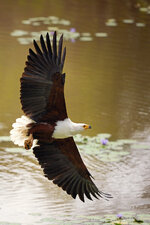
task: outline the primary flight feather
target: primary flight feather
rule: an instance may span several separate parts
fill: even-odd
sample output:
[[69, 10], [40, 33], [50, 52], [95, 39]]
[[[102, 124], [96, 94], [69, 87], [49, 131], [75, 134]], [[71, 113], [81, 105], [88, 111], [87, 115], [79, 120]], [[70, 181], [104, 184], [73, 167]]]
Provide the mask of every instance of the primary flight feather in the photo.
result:
[[74, 198], [78, 195], [81, 200], [84, 201], [84, 196], [91, 200], [93, 195], [96, 198], [100, 197], [111, 198], [111, 195], [99, 191], [95, 184], [93, 182], [90, 174], [82, 160], [73, 138], [73, 135], [92, 127], [83, 123], [74, 123], [68, 118], [64, 95], [65, 73], [62, 73], [66, 54], [66, 48], [64, 48], [62, 52], [63, 36], [61, 36], [57, 45], [57, 35], [54, 31], [52, 43], [51, 45], [49, 34], [47, 33], [45, 42], [41, 34], [40, 41], [41, 46], [40, 48], [36, 41], [33, 42], [35, 48], [35, 52], [31, 49], [29, 49], [29, 53], [24, 71], [20, 80], [21, 84], [20, 97], [23, 111], [26, 115], [17, 119], [13, 126], [13, 128], [10, 133], [12, 141], [20, 146], [23, 146], [27, 149], [32, 148], [35, 155], [43, 169], [45, 175], [49, 180], [53, 180], [53, 183], [56, 184]]

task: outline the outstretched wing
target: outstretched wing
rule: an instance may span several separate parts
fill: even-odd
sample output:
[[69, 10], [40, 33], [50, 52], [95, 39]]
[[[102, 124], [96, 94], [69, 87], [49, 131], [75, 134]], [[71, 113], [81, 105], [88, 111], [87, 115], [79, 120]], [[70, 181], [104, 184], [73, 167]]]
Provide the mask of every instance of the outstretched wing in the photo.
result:
[[84, 164], [79, 153], [75, 143], [72, 137], [64, 139], [56, 140], [51, 143], [45, 143], [39, 142], [38, 144], [39, 146], [34, 147], [33, 151], [43, 169], [45, 175], [49, 180], [53, 180], [53, 183], [56, 184], [74, 198], [78, 195], [81, 200], [84, 201], [84, 194], [88, 199], [92, 200], [91, 195], [96, 198], [101, 197], [106, 198], [111, 198], [111, 195], [102, 192], [98, 190], [98, 189], [91, 179], [91, 175]]
[[64, 95], [64, 90], [65, 74], [62, 74], [63, 67], [65, 59], [66, 51], [65, 47], [62, 53], [63, 36], [61, 36], [59, 41], [58, 48], [57, 52], [57, 40], [56, 33], [54, 31], [52, 47], [51, 44], [48, 32], [46, 36], [46, 41], [44, 41], [42, 34], [40, 38], [41, 50], [36, 41], [33, 41], [36, 52], [29, 48], [29, 54], [27, 58], [26, 66], [22, 75], [21, 80], [21, 88], [20, 92], [21, 94], [20, 98], [21, 100], [22, 108], [25, 114], [26, 115], [37, 122], [41, 121], [54, 122], [58, 120], [64, 120], [67, 116]]

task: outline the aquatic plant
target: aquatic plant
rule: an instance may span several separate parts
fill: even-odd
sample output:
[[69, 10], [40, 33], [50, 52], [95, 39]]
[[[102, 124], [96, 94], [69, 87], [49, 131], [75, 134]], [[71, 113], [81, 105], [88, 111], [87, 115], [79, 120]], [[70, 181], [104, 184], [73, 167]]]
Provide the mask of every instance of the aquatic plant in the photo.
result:
[[[20, 30], [17, 29], [11, 32], [10, 35], [16, 37], [20, 44], [29, 44], [34, 40], [32, 39], [38, 40], [41, 34], [45, 36], [48, 30], [53, 36], [53, 31], [56, 30], [58, 34], [58, 36], [63, 33], [64, 35], [64, 40], [74, 42], [77, 40], [82, 41], [88, 42], [93, 40], [94, 37], [99, 38], [104, 38], [108, 37], [108, 33], [104, 32], [101, 30], [95, 31], [95, 32], [94, 36], [92, 33], [86, 31], [86, 32], [79, 33], [75, 27], [69, 27], [71, 26], [71, 22], [72, 21], [61, 18], [54, 16], [50, 16], [46, 17], [35, 17], [26, 19], [21, 21], [26, 27], [31, 26], [36, 27], [40, 27], [40, 28], [38, 32], [36, 28], [36, 33], [32, 28], [32, 31]], [[114, 29], [118, 26], [122, 24], [129, 24], [127, 25], [133, 24], [137, 27], [143, 28], [147, 25], [141, 21], [140, 21], [136, 23], [134, 19], [132, 18], [126, 18], [122, 19], [124, 20], [118, 21], [114, 18], [110, 18], [106, 19], [105, 24], [106, 27], [110, 27], [110, 29]], [[146, 12], [150, 15], [150, 7], [149, 5], [145, 7], [139, 7], [140, 12]], [[43, 26], [42, 31], [41, 29]]]
[[118, 215], [117, 213], [117, 218], [120, 219], [124, 218], [123, 217], [123, 216], [120, 212]]
[[113, 141], [108, 141], [108, 139], [112, 136], [109, 134], [99, 134], [93, 137], [85, 136], [81, 136], [83, 135], [79, 134], [74, 137], [80, 150], [83, 151], [84, 154], [92, 155], [96, 155], [99, 159], [106, 162], [112, 161], [118, 161], [123, 157], [127, 156], [129, 153], [130, 155], [129, 146], [136, 143], [136, 141], [134, 140], [129, 140], [125, 139]]
[[107, 139], [101, 139], [101, 144], [105, 146], [106, 144], [107, 146], [108, 140]]

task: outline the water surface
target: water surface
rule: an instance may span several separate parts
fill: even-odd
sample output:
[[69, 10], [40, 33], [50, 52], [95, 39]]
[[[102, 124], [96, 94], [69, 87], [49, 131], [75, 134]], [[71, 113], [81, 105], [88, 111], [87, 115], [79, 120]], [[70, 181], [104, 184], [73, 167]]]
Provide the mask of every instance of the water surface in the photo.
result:
[[[77, 1], [62, 0], [50, 1], [46, 0], [40, 1], [7, 1], [1, 0], [0, 28], [0, 136], [7, 136], [2, 138], [0, 144], [0, 222], [24, 224], [64, 224], [70, 221], [74, 224], [83, 224], [81, 217], [87, 217], [86, 225], [91, 222], [90, 216], [95, 216], [115, 214], [122, 212], [131, 212], [139, 214], [147, 214], [150, 210], [150, 185], [149, 178], [150, 166], [149, 162], [150, 118], [150, 62], [150, 14], [148, 1], [113, 1], [109, 0]], [[9, 132], [12, 122], [22, 114], [19, 98], [19, 79], [23, 71], [28, 50], [32, 45], [32, 38], [39, 39], [40, 33], [51, 32], [54, 28], [64, 33], [65, 40], [64, 44], [67, 48], [67, 55], [64, 70], [67, 75], [65, 90], [66, 101], [69, 115], [73, 121], [83, 121], [91, 124], [93, 129], [83, 134], [93, 137], [100, 133], [107, 133], [111, 134], [110, 142], [122, 139], [134, 140], [138, 143], [132, 145], [123, 145], [122, 153], [125, 149], [128, 153], [113, 161], [105, 160], [100, 156], [88, 154], [82, 150], [81, 153], [87, 166], [92, 174], [99, 189], [112, 194], [114, 198], [108, 202], [102, 199], [91, 202], [82, 203], [79, 199], [74, 200], [45, 178], [40, 167], [31, 152], [19, 149], [8, 140]], [[18, 30], [22, 32], [13, 33]]]

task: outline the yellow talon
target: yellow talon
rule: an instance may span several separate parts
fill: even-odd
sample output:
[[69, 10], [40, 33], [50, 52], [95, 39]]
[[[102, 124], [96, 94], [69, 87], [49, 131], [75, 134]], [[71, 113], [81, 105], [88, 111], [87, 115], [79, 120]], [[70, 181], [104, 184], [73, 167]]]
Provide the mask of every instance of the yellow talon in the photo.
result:
[[31, 133], [28, 139], [24, 141], [24, 146], [26, 150], [27, 150], [31, 149], [33, 142], [33, 137]]

